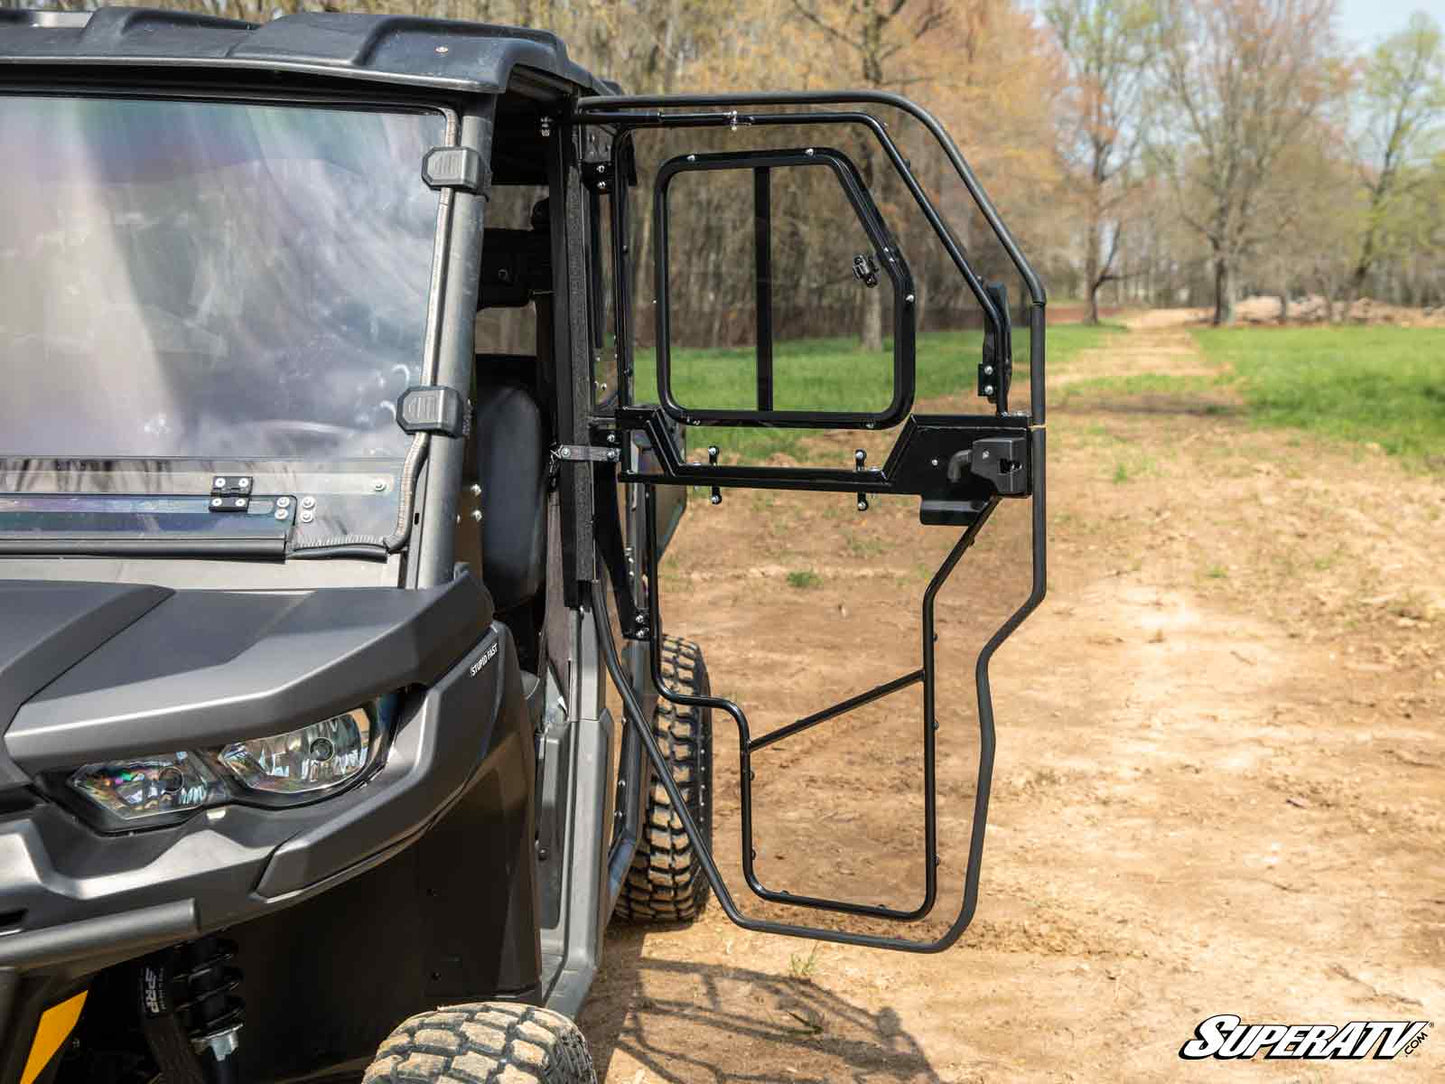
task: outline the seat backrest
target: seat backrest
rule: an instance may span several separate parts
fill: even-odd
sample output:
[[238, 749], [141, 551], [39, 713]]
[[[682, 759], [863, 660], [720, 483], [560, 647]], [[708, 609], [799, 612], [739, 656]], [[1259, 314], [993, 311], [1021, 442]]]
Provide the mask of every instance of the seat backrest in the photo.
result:
[[478, 387], [473, 429], [478, 480], [481, 487], [482, 577], [500, 612], [534, 599], [545, 578], [546, 538], [546, 500], [548, 443], [545, 419], [534, 395], [522, 384], [505, 380]]

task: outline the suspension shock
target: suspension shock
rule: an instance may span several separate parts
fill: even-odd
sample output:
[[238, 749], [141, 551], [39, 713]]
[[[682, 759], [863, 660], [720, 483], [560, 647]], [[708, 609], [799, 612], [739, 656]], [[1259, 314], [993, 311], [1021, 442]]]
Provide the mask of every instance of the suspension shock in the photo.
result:
[[143, 1029], [166, 1084], [232, 1084], [239, 1079], [236, 1054], [244, 1018], [244, 1003], [237, 993], [243, 976], [235, 963], [236, 943], [216, 936], [207, 936], [149, 957], [141, 965], [139, 982]]

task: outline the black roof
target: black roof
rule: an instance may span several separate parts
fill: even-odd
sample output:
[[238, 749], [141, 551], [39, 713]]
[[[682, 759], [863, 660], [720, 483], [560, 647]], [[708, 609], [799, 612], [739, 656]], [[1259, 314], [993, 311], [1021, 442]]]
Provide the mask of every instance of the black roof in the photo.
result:
[[570, 60], [564, 43], [551, 32], [409, 16], [342, 13], [304, 13], [288, 15], [260, 25], [194, 13], [151, 9], [106, 7], [90, 13], [0, 9], [0, 74], [4, 65], [71, 65], [87, 67], [253, 69], [276, 70], [476, 93], [494, 93], [506, 90], [515, 69], [522, 68], [575, 85], [589, 93], [611, 93], [616, 90]]

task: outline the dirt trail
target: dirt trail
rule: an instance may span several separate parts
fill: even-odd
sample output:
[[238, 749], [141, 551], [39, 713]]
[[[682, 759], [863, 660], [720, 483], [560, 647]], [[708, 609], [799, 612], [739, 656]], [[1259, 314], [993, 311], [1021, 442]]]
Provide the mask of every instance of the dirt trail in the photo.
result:
[[1101, 377], [1135, 376], [1148, 373], [1174, 376], [1215, 375], [1220, 368], [1205, 357], [1185, 327], [1175, 323], [1158, 320], [1156, 312], [1131, 316], [1123, 321], [1132, 334], [1114, 337], [1106, 348], [1086, 353], [1062, 373], [1049, 376], [1050, 388], [1058, 388]]
[[[763, 937], [733, 928], [715, 906], [689, 930], [613, 930], [594, 995], [582, 1017], [606, 1082], [1201, 1079], [1212, 1070], [1175, 1056], [1202, 1017], [1227, 1011], [1255, 1021], [1438, 1020], [1445, 1003], [1445, 597], [1445, 480], [1402, 477], [1399, 463], [1377, 452], [1321, 444], [1292, 432], [1257, 432], [1240, 415], [1161, 397], [1123, 399], [1083, 388], [1050, 418], [1050, 598], [998, 655], [993, 670], [999, 744], [978, 914], [959, 946], [940, 956], [903, 955]], [[837, 502], [731, 495], [720, 510], [696, 501], [662, 576], [668, 625], [707, 644], [715, 687], [749, 705], [777, 705], [768, 725], [830, 702], [915, 655], [915, 615], [897, 600], [916, 596], [950, 537], [917, 527], [916, 507], [883, 501], [862, 517]], [[849, 862], [850, 878], [872, 890], [894, 876], [893, 864], [864, 855], [908, 822], [912, 729], [893, 730], [823, 733], [794, 764], [797, 816], [821, 821], [816, 847], [774, 846], [791, 877], [824, 876]], [[1138, 330], [1070, 366], [1071, 375], [1211, 371], [1181, 329]], [[1400, 1061], [1312, 1068], [1293, 1062], [1252, 1062], [1249, 1075], [1272, 1080], [1442, 1078], [1445, 1036]], [[1008, 585], [968, 557], [952, 609], [941, 609], [941, 658], [954, 658], [974, 608]], [[735, 862], [735, 802], [719, 801], [719, 852]], [[968, 761], [941, 766], [944, 799], [972, 793], [947, 774]], [[718, 794], [735, 786], [735, 756], [722, 758]], [[790, 587], [795, 570], [813, 571], [816, 585]], [[944, 805], [945, 836], [964, 823]]]

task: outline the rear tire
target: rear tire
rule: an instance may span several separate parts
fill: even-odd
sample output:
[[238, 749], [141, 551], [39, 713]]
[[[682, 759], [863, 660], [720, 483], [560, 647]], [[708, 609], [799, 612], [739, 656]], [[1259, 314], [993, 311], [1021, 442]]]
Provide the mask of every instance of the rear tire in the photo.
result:
[[491, 1002], [451, 1006], [411, 1017], [398, 1026], [381, 1045], [363, 1080], [363, 1084], [395, 1084], [445, 1081], [451, 1084], [535, 1083], [540, 1084], [596, 1084], [597, 1080], [584, 1037], [573, 1021], [553, 1011], [519, 1003]]
[[[662, 783], [654, 779], [648, 799], [642, 838], [616, 903], [615, 914], [620, 920], [645, 923], [684, 923], [694, 921], [704, 909], [710, 888], [694, 849]], [[653, 720], [654, 732], [675, 781], [707, 845], [711, 846], [711, 803], [712, 752], [711, 709], [677, 705], [659, 696]], [[689, 641], [664, 635], [660, 647], [662, 676], [669, 688], [683, 694], [703, 696], [710, 694], [710, 683], [700, 647]]]

